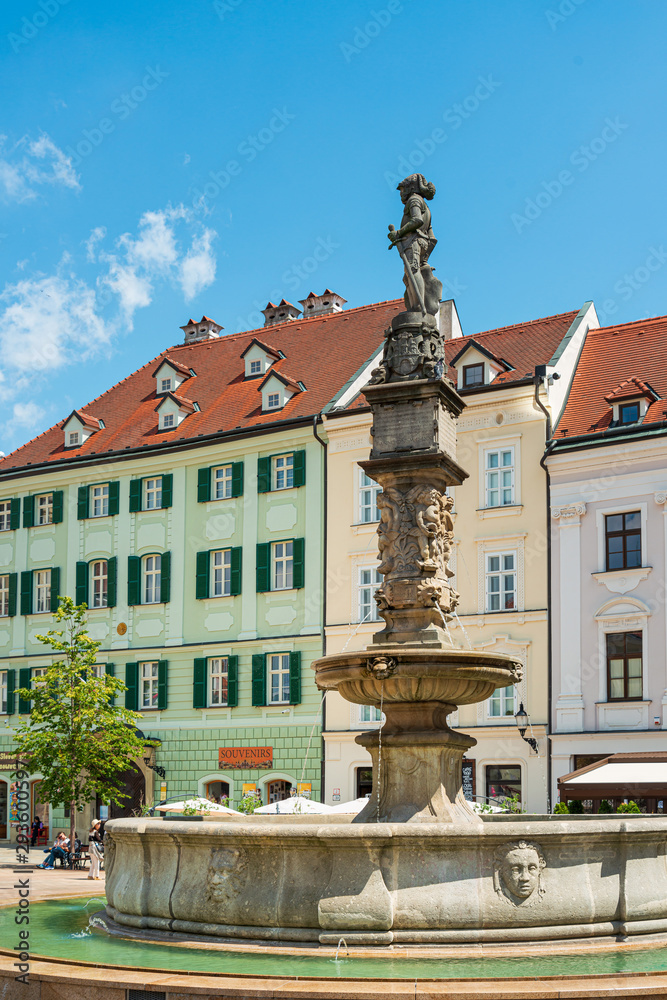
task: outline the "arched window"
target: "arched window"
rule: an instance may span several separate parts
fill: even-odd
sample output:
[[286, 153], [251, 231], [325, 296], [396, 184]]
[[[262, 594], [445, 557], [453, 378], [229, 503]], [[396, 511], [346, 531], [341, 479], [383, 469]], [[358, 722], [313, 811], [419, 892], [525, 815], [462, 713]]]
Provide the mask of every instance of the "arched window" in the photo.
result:
[[292, 783], [286, 780], [275, 780], [267, 783], [268, 803], [280, 802], [290, 797]]
[[205, 797], [211, 801], [221, 803], [223, 798], [229, 799], [230, 795], [230, 787], [228, 783], [220, 780], [208, 782], [205, 787]]

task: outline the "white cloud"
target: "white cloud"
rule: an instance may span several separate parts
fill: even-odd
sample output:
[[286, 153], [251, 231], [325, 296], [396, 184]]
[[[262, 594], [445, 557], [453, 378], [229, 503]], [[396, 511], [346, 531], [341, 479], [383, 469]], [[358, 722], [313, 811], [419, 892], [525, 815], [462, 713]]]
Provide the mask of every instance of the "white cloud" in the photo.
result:
[[44, 185], [61, 186], [74, 190], [80, 190], [79, 178], [72, 165], [71, 159], [57, 146], [47, 134], [43, 133], [36, 141], [24, 137], [9, 149], [5, 149], [7, 142], [7, 136], [0, 136], [0, 194], [4, 200], [22, 203], [34, 200], [38, 195], [37, 188]]
[[44, 418], [46, 411], [39, 405], [33, 401], [15, 403], [13, 407], [12, 417], [10, 422], [14, 428], [33, 428], [39, 424]]
[[93, 229], [87, 241], [85, 241], [86, 253], [86, 257], [89, 262], [95, 262], [96, 258], [97, 246], [106, 236], [106, 228], [101, 226]]
[[211, 243], [216, 233], [206, 228], [200, 238], [194, 238], [190, 249], [180, 265], [179, 270], [179, 282], [182, 288], [186, 301], [190, 301], [194, 296], [214, 282], [216, 271], [216, 261], [211, 249]]

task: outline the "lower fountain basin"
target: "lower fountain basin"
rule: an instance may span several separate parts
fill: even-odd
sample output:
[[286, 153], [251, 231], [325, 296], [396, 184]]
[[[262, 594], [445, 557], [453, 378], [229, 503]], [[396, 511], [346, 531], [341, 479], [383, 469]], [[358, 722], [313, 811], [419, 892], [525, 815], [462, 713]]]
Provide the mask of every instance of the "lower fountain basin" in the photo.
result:
[[149, 929], [238, 940], [308, 942], [330, 945], [344, 936], [347, 944], [381, 945], [433, 945], [598, 939], [667, 933], [667, 816], [608, 818], [487, 818], [479, 829], [438, 824], [359, 824], [299, 822], [273, 825], [248, 821], [163, 824], [162, 820], [138, 819], [113, 820], [107, 824], [107, 913], [117, 925], [138, 930]]

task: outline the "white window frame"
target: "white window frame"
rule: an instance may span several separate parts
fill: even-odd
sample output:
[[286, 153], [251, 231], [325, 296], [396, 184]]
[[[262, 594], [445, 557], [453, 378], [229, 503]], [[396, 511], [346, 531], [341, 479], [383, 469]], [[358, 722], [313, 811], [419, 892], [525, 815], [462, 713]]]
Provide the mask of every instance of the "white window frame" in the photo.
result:
[[9, 617], [9, 588], [10, 574], [0, 574], [0, 617]]
[[[495, 614], [502, 612], [515, 613], [518, 609], [518, 552], [514, 549], [505, 549], [496, 551], [486, 551], [485, 556], [485, 612]], [[503, 594], [512, 593], [514, 606], [510, 608], [503, 607]], [[491, 592], [489, 588], [490, 580], [496, 577], [500, 578], [498, 591]], [[509, 592], [504, 585], [504, 577], [513, 575], [513, 589]], [[498, 593], [499, 603], [499, 608], [491, 608], [491, 596]], [[499, 566], [498, 570], [489, 568], [490, 559], [499, 559]], [[504, 562], [511, 556], [512, 560], [512, 568], [507, 568]]]
[[68, 447], [77, 447], [80, 443], [80, 435], [79, 431], [69, 431], [68, 434]]
[[90, 487], [90, 518], [96, 518], [109, 516], [109, 483], [95, 484]]
[[293, 559], [293, 540], [286, 540], [271, 543], [271, 591], [294, 590], [293, 581], [294, 564]]
[[377, 496], [382, 491], [382, 487], [368, 476], [362, 469], [359, 469], [358, 492], [358, 524], [365, 524], [377, 523], [380, 519], [380, 513], [377, 504]]
[[92, 665], [92, 676], [98, 678], [104, 678], [106, 674], [106, 663], [96, 663]]
[[[290, 653], [279, 652], [267, 654], [267, 697], [268, 704], [289, 704], [290, 699], [289, 684], [290, 674], [289, 670], [290, 662]], [[276, 692], [280, 697], [274, 697], [274, 678], [277, 678]]]
[[160, 378], [160, 393], [166, 393], [172, 391], [172, 380], [170, 376], [166, 378]]
[[[607, 693], [607, 655], [606, 636], [610, 633], [636, 631], [642, 633], [642, 672], [643, 702], [649, 702], [649, 672], [651, 668], [649, 661], [649, 619], [652, 612], [644, 602], [626, 595], [617, 594], [604, 604], [595, 615], [598, 629], [598, 656], [600, 667], [598, 673], [598, 721], [600, 722], [600, 708], [619, 708], [626, 704], [635, 707], [642, 703], [635, 700], [627, 702], [608, 702]], [[636, 505], [628, 509], [636, 509]]]
[[[361, 623], [371, 623], [381, 621], [377, 604], [374, 598], [374, 594], [383, 581], [383, 577], [378, 571], [376, 566], [359, 566], [357, 580], [357, 605], [358, 611], [357, 620]], [[369, 576], [368, 581], [363, 580], [367, 573]], [[369, 599], [365, 601], [367, 591]], [[366, 609], [371, 610], [369, 615]]]
[[598, 539], [598, 559], [599, 573], [606, 573], [606, 537], [605, 528], [607, 515], [621, 514], [639, 511], [641, 516], [641, 568], [608, 571], [622, 575], [627, 575], [631, 573], [636, 573], [638, 569], [649, 567], [648, 552], [648, 502], [640, 501], [634, 503], [604, 507], [596, 510], [596, 524]]
[[161, 429], [171, 429], [177, 426], [176, 421], [176, 417], [174, 413], [162, 413], [161, 416]]
[[95, 560], [90, 563], [90, 602], [89, 606], [91, 609], [106, 608], [108, 600], [108, 560]]
[[272, 491], [284, 490], [293, 488], [294, 480], [294, 452], [277, 455], [271, 457], [271, 485]]
[[[502, 435], [482, 434], [477, 438], [478, 452], [478, 516], [483, 519], [489, 517], [506, 516], [519, 513], [516, 508], [521, 506], [521, 443], [522, 433]], [[513, 449], [514, 489], [514, 499], [512, 504], [502, 505], [494, 507], [487, 506], [487, 470], [487, 457], [487, 452], [501, 451]]]
[[384, 714], [376, 706], [360, 705], [358, 706], [358, 719], [359, 723], [370, 724], [380, 724], [384, 719]]
[[40, 526], [53, 523], [53, 492], [36, 495], [34, 500], [36, 515], [36, 524]]
[[281, 394], [278, 392], [274, 392], [270, 393], [267, 393], [266, 400], [266, 410], [273, 410], [281, 408]]
[[216, 500], [232, 498], [233, 489], [233, 466], [231, 463], [216, 467], [212, 471], [213, 499]]
[[0, 532], [11, 530], [11, 500], [0, 501]]
[[141, 690], [141, 698], [140, 703], [141, 709], [156, 709], [158, 704], [159, 662], [160, 661], [143, 661], [139, 663]]
[[4, 715], [7, 714], [8, 704], [8, 670], [0, 671], [0, 714]]
[[210, 596], [213, 598], [231, 596], [231, 590], [232, 550], [229, 548], [211, 551], [210, 556]]
[[50, 613], [51, 589], [51, 569], [34, 570], [34, 598], [33, 603], [36, 614]]
[[[495, 691], [487, 701], [486, 708], [487, 720], [497, 722], [510, 721], [514, 724], [514, 717], [518, 708], [517, 688], [513, 684], [504, 688], [500, 688]], [[494, 705], [497, 705], [500, 711], [496, 712], [493, 711]], [[508, 706], [512, 711], [507, 712]]]
[[[500, 508], [516, 505], [516, 478], [515, 449], [512, 445], [484, 449], [484, 508]], [[496, 455], [498, 459], [498, 465], [494, 467], [489, 467], [489, 461], [492, 455]], [[491, 487], [490, 482], [492, 476], [497, 476], [497, 485]], [[504, 476], [509, 474], [510, 486], [504, 484]], [[509, 464], [503, 461], [504, 457], [509, 454], [511, 460]], [[492, 494], [497, 494], [497, 503], [492, 502]], [[504, 498], [508, 491], [509, 499]]]
[[[207, 660], [207, 707], [226, 707], [228, 704], [228, 657], [212, 657]], [[225, 686], [226, 694], [224, 700], [222, 698], [222, 681], [225, 680]]]
[[264, 370], [264, 365], [261, 359], [249, 359], [248, 371], [249, 375], [255, 376], [256, 375], [263, 374]]
[[162, 476], [145, 478], [142, 482], [142, 510], [154, 510], [161, 509], [162, 499]]
[[147, 555], [142, 558], [141, 590], [142, 604], [157, 604], [161, 603], [161, 555], [153, 553]]
[[[516, 596], [517, 605], [516, 612], [523, 612], [525, 596], [524, 579], [524, 559], [526, 532], [517, 533], [476, 540], [478, 557], [478, 614], [487, 614], [487, 585], [486, 578], [487, 563], [486, 559], [487, 555], [496, 555], [500, 553], [516, 552], [517, 579]], [[509, 615], [515, 613], [508, 610], [505, 614]], [[500, 612], [488, 612], [495, 615]]]

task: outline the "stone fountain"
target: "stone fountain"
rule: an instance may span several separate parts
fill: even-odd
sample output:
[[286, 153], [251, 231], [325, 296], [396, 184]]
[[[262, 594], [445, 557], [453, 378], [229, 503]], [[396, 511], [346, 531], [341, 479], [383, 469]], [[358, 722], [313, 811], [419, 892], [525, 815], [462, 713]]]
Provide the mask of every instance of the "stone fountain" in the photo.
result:
[[204, 936], [216, 940], [336, 944], [342, 935], [348, 945], [524, 943], [667, 933], [667, 825], [663, 817], [479, 817], [463, 797], [461, 758], [476, 741], [451, 729], [446, 719], [460, 705], [479, 702], [520, 679], [521, 665], [510, 657], [454, 648], [447, 627], [458, 602], [448, 562], [452, 540], [452, 500], [445, 490], [467, 477], [456, 461], [456, 421], [465, 404], [445, 376], [443, 343], [436, 318], [442, 288], [428, 262], [435, 243], [428, 204], [436, 190], [418, 173], [399, 184], [404, 213], [400, 229], [389, 231], [390, 249], [396, 247], [404, 264], [405, 308], [387, 329], [383, 359], [365, 392], [373, 413], [372, 452], [362, 468], [380, 484], [379, 569], [385, 579], [376, 596], [385, 626], [366, 650], [324, 657], [313, 664], [319, 688], [339, 691], [349, 702], [380, 707], [387, 718], [382, 729], [356, 738], [372, 754], [374, 787], [369, 803], [351, 823], [340, 817], [233, 817], [222, 821], [169, 823], [148, 819], [117, 819], [107, 824], [107, 927], [114, 932]]

